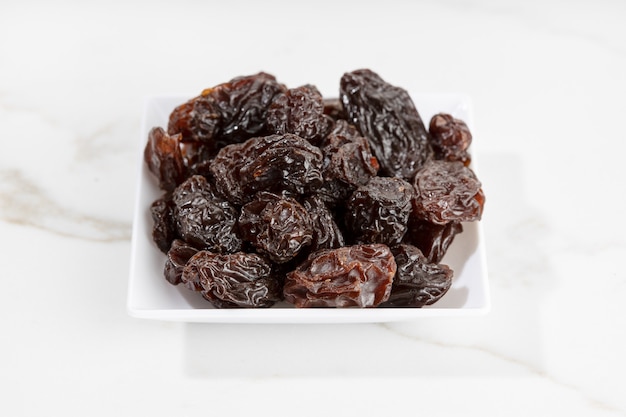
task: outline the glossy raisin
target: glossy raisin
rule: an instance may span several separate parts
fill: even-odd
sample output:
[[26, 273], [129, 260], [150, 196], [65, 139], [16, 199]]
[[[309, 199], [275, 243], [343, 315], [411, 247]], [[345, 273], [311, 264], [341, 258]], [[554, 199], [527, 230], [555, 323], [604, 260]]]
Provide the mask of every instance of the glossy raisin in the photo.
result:
[[414, 175], [432, 155], [432, 151], [425, 126], [409, 94], [403, 89], [389, 84], [371, 70], [363, 69], [344, 74], [340, 83], [340, 98], [350, 123], [354, 124], [369, 141], [373, 151], [378, 160], [383, 175], [412, 179]]
[[315, 251], [319, 249], [328, 249], [337, 248], [345, 245], [343, 235], [334, 218], [332, 213], [328, 208], [322, 199], [317, 194], [304, 199], [302, 203], [303, 206], [310, 216], [313, 233], [310, 250]]
[[314, 144], [318, 144], [329, 132], [333, 124], [332, 119], [324, 114], [324, 106], [322, 96], [314, 86], [308, 85], [290, 89], [283, 93], [277, 94], [274, 98], [267, 112], [267, 127], [270, 132], [280, 134], [289, 133], [297, 135], [305, 139]]
[[150, 210], [153, 221], [152, 236], [153, 240], [157, 246], [163, 253], [167, 253], [172, 243], [178, 236], [173, 214], [173, 204], [170, 195], [166, 195], [154, 201], [151, 205]]
[[274, 76], [264, 73], [259, 73], [254, 75], [238, 77], [227, 82], [205, 90], [198, 96], [179, 106], [171, 113], [168, 128], [169, 133], [181, 133], [185, 141], [199, 141], [211, 146], [218, 147], [228, 144], [242, 142], [265, 131], [266, 125], [266, 113], [275, 95], [286, 90], [285, 86], [277, 82]]
[[396, 272], [396, 263], [390, 250], [386, 245], [376, 244], [347, 246], [335, 249], [326, 249], [315, 252], [295, 270], [287, 275], [283, 291], [285, 300], [293, 304], [297, 307], [375, 307], [388, 299], [391, 291], [393, 277]]
[[441, 225], [418, 219], [413, 216], [409, 219], [408, 230], [404, 237], [403, 242], [411, 244], [419, 248], [430, 263], [440, 263], [454, 239], [456, 235], [462, 232], [463, 228], [461, 222], [452, 222]]
[[299, 195], [307, 193], [319, 187], [323, 181], [322, 172], [323, 156], [321, 150], [304, 139], [292, 134], [285, 134], [253, 138], [243, 143], [230, 145], [222, 148], [212, 161], [209, 167], [219, 192], [234, 204], [243, 204], [251, 200], [257, 191], [267, 191], [277, 193], [285, 192]]
[[311, 244], [313, 240], [313, 227], [311, 217], [305, 208], [296, 200], [266, 192], [259, 192], [255, 199], [242, 207], [239, 219], [239, 226], [242, 238], [252, 243], [259, 252], [264, 254], [277, 263], [284, 263], [294, 258], [304, 248]]
[[164, 275], [167, 281], [174, 285], [182, 283], [190, 290], [196, 291], [201, 289], [200, 282], [182, 282], [182, 276], [183, 268], [191, 257], [197, 253], [198, 249], [190, 245], [186, 242], [179, 239], [173, 241], [167, 255], [164, 270]]
[[257, 254], [240, 252], [232, 254], [221, 255], [205, 251], [200, 251], [190, 258], [183, 270], [182, 278], [183, 282], [200, 282], [202, 288], [200, 291], [205, 298], [212, 302], [214, 306], [219, 308], [238, 307], [248, 308], [253, 307], [270, 307], [281, 298], [280, 287], [272, 275], [271, 264]]
[[351, 239], [358, 243], [383, 243], [389, 245], [395, 245], [400, 243], [406, 231], [409, 218], [412, 208], [412, 201], [415, 194], [411, 184], [399, 178], [393, 177], [374, 177], [366, 184], [356, 189], [346, 204], [345, 223], [348, 230], [351, 234]]
[[173, 194], [174, 216], [179, 235], [187, 242], [199, 248], [221, 253], [230, 253], [240, 251], [242, 242], [237, 233], [236, 224], [238, 216], [238, 210], [232, 205], [217, 194], [213, 186], [204, 176], [196, 175], [189, 178], [178, 187]]
[[430, 142], [433, 149], [435, 158], [450, 161], [460, 161], [466, 166], [470, 165], [471, 159], [468, 149], [472, 140], [471, 132], [465, 122], [459, 119], [454, 118], [451, 114], [439, 113], [432, 117], [429, 124]]
[[161, 127], [157, 127], [150, 130], [147, 143], [144, 149], [144, 159], [151, 173], [157, 178], [159, 186], [162, 190], [170, 192], [186, 178], [186, 167], [182, 155], [180, 147], [180, 135], [169, 136]]
[[433, 304], [446, 294], [452, 284], [453, 271], [446, 265], [430, 263], [417, 247], [402, 244], [392, 249], [397, 267], [397, 271], [394, 278], [390, 296], [386, 302], [382, 303], [380, 307], [420, 307]]
[[480, 182], [472, 170], [459, 162], [451, 162], [440, 160], [431, 160], [415, 175], [414, 184], [416, 192], [416, 197], [414, 201], [414, 210], [417, 217], [433, 223], [442, 225], [451, 222], [473, 221], [481, 219], [485, 198]]

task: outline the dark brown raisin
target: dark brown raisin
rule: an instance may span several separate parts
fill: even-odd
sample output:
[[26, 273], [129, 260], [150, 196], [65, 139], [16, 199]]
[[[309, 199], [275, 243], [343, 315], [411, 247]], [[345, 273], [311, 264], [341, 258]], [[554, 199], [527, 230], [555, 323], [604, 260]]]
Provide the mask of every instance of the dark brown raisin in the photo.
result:
[[274, 98], [267, 112], [267, 127], [270, 132], [279, 134], [290, 133], [297, 135], [309, 141], [314, 144], [318, 144], [329, 132], [333, 124], [332, 119], [324, 114], [324, 106], [322, 96], [314, 86], [308, 85], [290, 89], [283, 93], [277, 94]]
[[328, 249], [341, 247], [345, 245], [343, 235], [333, 217], [333, 215], [324, 202], [318, 195], [310, 196], [304, 199], [302, 205], [308, 213], [311, 219], [311, 223], [313, 232], [313, 238], [310, 250], [315, 251], [319, 249]]
[[178, 187], [173, 193], [174, 215], [179, 235], [187, 242], [201, 249], [206, 249], [220, 253], [230, 253], [240, 251], [242, 241], [237, 234], [236, 224], [238, 216], [238, 210], [227, 201], [218, 196], [213, 186], [202, 176], [196, 175], [189, 178]]
[[157, 246], [163, 253], [167, 253], [173, 241], [178, 236], [173, 215], [173, 204], [170, 195], [165, 195], [152, 203], [150, 210], [153, 221], [152, 236], [153, 240]]
[[151, 173], [157, 178], [159, 186], [162, 190], [170, 192], [186, 178], [186, 169], [180, 147], [180, 135], [169, 136], [161, 127], [151, 128], [146, 146], [144, 149], [144, 159]]
[[277, 263], [284, 263], [294, 258], [299, 252], [313, 241], [313, 228], [311, 218], [306, 209], [294, 199], [283, 197], [267, 192], [259, 192], [255, 199], [242, 207], [239, 222], [241, 236], [246, 240], [252, 243], [259, 252], [265, 254], [273, 261]]
[[219, 192], [232, 202], [236, 204], [243, 204], [251, 200], [257, 191], [267, 191], [277, 193], [286, 192], [300, 195], [315, 190], [323, 183], [322, 172], [323, 156], [321, 150], [304, 139], [292, 134], [285, 134], [253, 138], [243, 143], [230, 145], [222, 148], [212, 161], [210, 167], [211, 172]]
[[324, 113], [336, 121], [343, 119], [347, 119], [341, 102], [338, 98], [328, 98], [323, 100], [324, 108]]
[[390, 295], [393, 277], [396, 272], [396, 266], [394, 258], [390, 250], [386, 245], [376, 244], [347, 246], [335, 249], [325, 249], [314, 253], [295, 270], [287, 275], [283, 291], [285, 300], [293, 304], [297, 307], [375, 307], [387, 300]]
[[382, 243], [392, 246], [400, 243], [407, 229], [408, 220], [412, 209], [412, 200], [415, 194], [411, 184], [399, 178], [393, 177], [374, 177], [366, 184], [356, 189], [346, 204], [345, 223], [348, 230], [351, 234], [351, 239], [358, 243]]
[[439, 113], [431, 118], [429, 128], [430, 138], [430, 142], [433, 149], [435, 158], [450, 161], [461, 161], [465, 166], [469, 166], [471, 159], [468, 149], [472, 140], [472, 136], [468, 127], [464, 121], [454, 118], [451, 114]]
[[392, 249], [397, 267], [389, 299], [380, 305], [383, 307], [421, 307], [432, 304], [439, 300], [451, 287], [453, 272], [447, 265], [431, 263], [426, 259], [418, 248], [410, 245], [400, 245]]
[[462, 232], [463, 228], [461, 222], [452, 222], [442, 225], [432, 223], [424, 220], [418, 219], [413, 216], [409, 219], [408, 230], [404, 237], [403, 241], [418, 247], [430, 263], [439, 263], [443, 258], [456, 235]]
[[212, 147], [219, 147], [226, 144], [242, 142], [265, 131], [267, 110], [274, 96], [286, 89], [283, 85], [278, 83], [272, 75], [264, 73], [259, 73], [254, 75], [238, 77], [227, 82], [204, 90], [200, 95], [177, 107], [170, 116], [168, 131], [172, 133], [182, 133], [184, 141], [200, 141]]
[[186, 242], [177, 238], [172, 244], [167, 254], [164, 270], [164, 275], [167, 281], [174, 285], [182, 283], [190, 290], [196, 291], [201, 289], [200, 282], [182, 282], [182, 276], [183, 268], [189, 259], [199, 251], [197, 249]]
[[472, 170], [459, 162], [451, 162], [440, 160], [431, 160], [416, 175], [414, 181], [416, 196], [414, 203], [414, 210], [417, 217], [433, 223], [442, 225], [451, 222], [473, 221], [481, 219], [485, 198], [480, 182]]
[[190, 258], [183, 270], [182, 278], [183, 282], [200, 282], [202, 287], [201, 294], [218, 308], [237, 307], [270, 307], [281, 298], [280, 288], [272, 273], [271, 264], [257, 254], [239, 252], [225, 255], [215, 254], [208, 251], [200, 251]]
[[343, 74], [340, 85], [340, 98], [350, 123], [353, 123], [370, 142], [373, 152], [379, 161], [382, 175], [401, 177], [407, 179], [411, 179], [427, 160], [432, 157], [432, 150], [429, 143], [428, 134], [421, 118], [409, 94], [403, 89], [392, 85], [383, 80], [380, 76], [370, 70], [365, 69]]

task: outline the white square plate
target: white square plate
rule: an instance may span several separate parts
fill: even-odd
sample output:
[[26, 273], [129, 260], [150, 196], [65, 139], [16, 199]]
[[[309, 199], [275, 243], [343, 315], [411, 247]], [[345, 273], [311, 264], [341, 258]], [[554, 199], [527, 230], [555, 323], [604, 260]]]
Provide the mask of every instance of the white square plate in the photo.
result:
[[[453, 283], [447, 294], [434, 305], [421, 308], [374, 308], [370, 309], [350, 308], [337, 309], [327, 308], [297, 309], [283, 302], [266, 309], [215, 309], [200, 296], [187, 290], [182, 286], [173, 286], [164, 279], [163, 272], [165, 257], [151, 240], [152, 222], [149, 208], [152, 202], [161, 196], [156, 181], [143, 162], [143, 151], [150, 128], [157, 126], [166, 128], [170, 112], [191, 97], [160, 96], [148, 98], [145, 103], [140, 139], [139, 169], [132, 241], [128, 298], [128, 310], [130, 315], [140, 318], [190, 322], [248, 323], [320, 323], [381, 322], [408, 320], [427, 317], [480, 315], [488, 312], [490, 305], [483, 234], [480, 222], [465, 223], [464, 231], [455, 238], [442, 262], [450, 266], [454, 271]], [[465, 121], [473, 132], [473, 126], [470, 99], [464, 95], [450, 94], [413, 94], [412, 98], [426, 125], [435, 113], [446, 112]], [[475, 155], [472, 168], [476, 170]], [[474, 143], [481, 140], [474, 136]]]

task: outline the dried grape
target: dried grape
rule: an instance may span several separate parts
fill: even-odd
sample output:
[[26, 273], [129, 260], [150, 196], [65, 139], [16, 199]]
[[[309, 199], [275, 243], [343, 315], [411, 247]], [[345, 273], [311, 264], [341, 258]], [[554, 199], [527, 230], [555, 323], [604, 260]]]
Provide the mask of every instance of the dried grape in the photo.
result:
[[428, 133], [412, 100], [406, 90], [389, 84], [371, 70], [363, 69], [344, 74], [340, 83], [340, 97], [349, 122], [355, 125], [370, 142], [372, 149], [380, 164], [382, 174], [410, 179], [433, 154], [428, 139]]
[[443, 258], [453, 241], [455, 236], [463, 231], [462, 223], [458, 222], [450, 222], [442, 225], [411, 217], [409, 220], [407, 232], [404, 237], [403, 242], [411, 244], [419, 248], [430, 263], [439, 263]]
[[415, 214], [418, 218], [442, 225], [450, 222], [473, 221], [480, 220], [482, 214], [485, 198], [480, 183], [471, 169], [465, 166], [460, 162], [451, 162], [440, 160], [431, 160], [416, 175], [414, 181], [416, 196], [414, 203]]
[[277, 263], [284, 263], [294, 258], [299, 252], [313, 241], [313, 226], [308, 211], [296, 200], [266, 192], [259, 192], [255, 199], [242, 207], [239, 219], [239, 225], [242, 237], [251, 243], [260, 252], [266, 255], [273, 261]]
[[271, 264], [257, 254], [240, 252], [226, 255], [215, 254], [208, 251], [200, 251], [190, 258], [183, 270], [182, 280], [186, 282], [200, 282], [202, 295], [218, 308], [233, 307], [269, 307], [280, 300], [280, 287], [272, 275]]
[[429, 126], [430, 142], [433, 149], [435, 158], [450, 161], [461, 161], [465, 166], [469, 166], [471, 159], [468, 150], [472, 140], [472, 136], [470, 130], [464, 121], [454, 118], [451, 114], [439, 113], [432, 117]]
[[392, 250], [397, 267], [389, 299], [380, 306], [383, 307], [421, 307], [435, 303], [448, 291], [451, 286], [453, 271], [446, 265], [430, 263], [423, 255], [419, 249], [410, 245], [400, 245]]
[[238, 212], [229, 202], [218, 196], [212, 185], [205, 177], [198, 175], [190, 177], [173, 192], [174, 215], [178, 233], [184, 240], [197, 247], [220, 253], [230, 253], [240, 251], [242, 242], [237, 233], [236, 225]]
[[186, 173], [186, 169], [179, 144], [181, 136], [177, 135], [170, 136], [161, 127], [156, 127], [150, 130], [148, 141], [144, 150], [144, 159], [151, 173], [158, 179], [159, 186], [162, 190], [170, 192], [185, 179]]
[[297, 307], [375, 307], [387, 300], [391, 292], [392, 280], [396, 270], [396, 263], [390, 250], [386, 245], [376, 244], [347, 246], [341, 248], [321, 250], [310, 255], [308, 259], [295, 270], [287, 275], [283, 291], [285, 300], [293, 304]]

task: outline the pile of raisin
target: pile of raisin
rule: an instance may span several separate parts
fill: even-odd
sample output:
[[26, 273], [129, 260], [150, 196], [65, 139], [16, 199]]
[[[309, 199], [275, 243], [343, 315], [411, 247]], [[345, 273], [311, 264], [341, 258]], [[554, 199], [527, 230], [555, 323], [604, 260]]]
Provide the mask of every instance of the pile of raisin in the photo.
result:
[[164, 278], [173, 285], [180, 285], [206, 299], [215, 308], [267, 308], [281, 301], [297, 307], [420, 307], [437, 302], [452, 285], [453, 271], [441, 262], [456, 235], [463, 232], [463, 223], [481, 220], [485, 198], [480, 182], [470, 167], [471, 133], [465, 123], [444, 112], [433, 116], [427, 129], [407, 91], [390, 84], [368, 68], [345, 73], [339, 82], [339, 98], [324, 98], [313, 84], [289, 89], [267, 73], [238, 77], [208, 89], [172, 110], [167, 125], [150, 130], [143, 156], [163, 195], [150, 206], [153, 223], [152, 236], [157, 247], [165, 254]]

